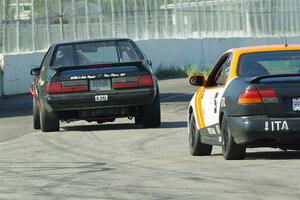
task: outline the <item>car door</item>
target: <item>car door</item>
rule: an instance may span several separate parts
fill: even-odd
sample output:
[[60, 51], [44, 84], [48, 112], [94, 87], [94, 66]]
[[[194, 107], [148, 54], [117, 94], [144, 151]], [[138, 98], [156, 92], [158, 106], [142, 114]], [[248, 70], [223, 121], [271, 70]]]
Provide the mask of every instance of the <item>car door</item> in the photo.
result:
[[227, 81], [229, 73], [230, 65], [232, 57], [232, 53], [227, 53], [222, 56], [213, 69], [209, 75], [205, 86], [202, 95], [202, 109], [205, 127], [216, 126], [219, 122], [219, 117], [220, 103], [225, 89], [225, 85]]

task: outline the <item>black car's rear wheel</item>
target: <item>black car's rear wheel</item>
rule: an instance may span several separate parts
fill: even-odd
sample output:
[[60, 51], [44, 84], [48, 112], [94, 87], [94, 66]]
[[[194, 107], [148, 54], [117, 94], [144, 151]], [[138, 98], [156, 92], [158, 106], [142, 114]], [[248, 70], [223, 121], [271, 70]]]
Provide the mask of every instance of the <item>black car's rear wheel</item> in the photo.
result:
[[33, 98], [33, 128], [36, 129], [41, 129], [40, 120], [40, 116], [39, 109], [36, 102], [35, 98]]
[[136, 115], [134, 118], [136, 126], [137, 125], [143, 124], [142, 123], [142, 116], [140, 115]]
[[160, 102], [160, 100], [159, 94], [158, 92], [152, 104], [151, 105], [142, 107], [142, 109], [141, 122], [144, 128], [156, 128], [160, 126], [161, 122]]
[[210, 155], [212, 151], [212, 145], [205, 144], [201, 142], [201, 136], [198, 130], [197, 131], [197, 126], [196, 126], [194, 114], [192, 113], [190, 118], [189, 125], [189, 146], [191, 155], [196, 156], [203, 156]]
[[59, 119], [55, 113], [53, 112], [49, 112], [44, 108], [41, 105], [40, 107], [40, 118], [41, 130], [44, 132], [50, 132], [59, 131]]
[[232, 136], [226, 120], [225, 117], [223, 117], [222, 122], [222, 149], [223, 155], [226, 160], [235, 160], [244, 159], [246, 151], [246, 146], [244, 145], [240, 145], [236, 143], [235, 142], [233, 136]]

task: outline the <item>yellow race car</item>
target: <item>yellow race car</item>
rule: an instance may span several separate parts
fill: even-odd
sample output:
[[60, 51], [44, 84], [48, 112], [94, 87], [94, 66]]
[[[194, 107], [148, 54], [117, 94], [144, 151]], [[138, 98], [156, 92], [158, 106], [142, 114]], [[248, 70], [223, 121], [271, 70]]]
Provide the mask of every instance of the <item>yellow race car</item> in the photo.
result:
[[272, 46], [262, 46], [231, 49], [225, 52], [217, 62], [207, 77], [201, 76], [194, 76], [190, 78], [190, 84], [199, 88], [193, 97], [189, 105], [188, 116], [189, 145], [191, 154], [195, 156], [210, 155], [212, 150], [212, 145], [217, 145], [222, 146], [223, 157], [228, 160], [233, 159], [243, 159], [245, 156], [246, 148], [267, 147], [296, 150], [300, 150], [300, 45], [274, 45]]

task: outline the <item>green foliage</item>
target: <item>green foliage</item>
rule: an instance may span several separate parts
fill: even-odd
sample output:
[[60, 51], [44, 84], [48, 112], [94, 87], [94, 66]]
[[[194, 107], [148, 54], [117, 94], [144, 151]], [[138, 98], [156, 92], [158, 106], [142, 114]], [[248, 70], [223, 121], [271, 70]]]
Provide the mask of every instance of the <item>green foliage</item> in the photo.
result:
[[189, 77], [195, 75], [207, 75], [209, 71], [208, 69], [204, 68], [201, 70], [193, 66], [189, 65], [190, 66], [180, 67], [171, 66], [167, 67], [160, 67], [156, 70], [155, 75], [156, 75], [158, 79], [165, 79], [180, 78], [184, 78]]
[[[43, 11], [44, 13], [45, 5], [45, 1], [43, 0], [35, 0], [34, 3], [34, 12], [37, 14], [42, 14]], [[57, 4], [58, 5], [59, 0], [47, 0], [48, 6], [48, 11], [50, 7], [51, 9], [51, 5], [52, 6]], [[64, 1], [62, 0], [61, 0], [62, 2]]]
[[174, 67], [162, 68], [161, 67], [156, 70], [155, 75], [156, 75], [158, 79], [164, 79], [179, 78], [183, 78], [187, 77], [187, 74], [185, 70], [181, 68], [177, 67]]
[[40, 0], [36, 0], [34, 3], [34, 12], [40, 14], [42, 6], [42, 1]]
[[209, 72], [211, 70], [207, 69], [203, 69], [201, 70], [191, 67], [186, 70], [187, 74], [190, 78], [190, 76], [200, 75], [204, 75], [206, 76]]

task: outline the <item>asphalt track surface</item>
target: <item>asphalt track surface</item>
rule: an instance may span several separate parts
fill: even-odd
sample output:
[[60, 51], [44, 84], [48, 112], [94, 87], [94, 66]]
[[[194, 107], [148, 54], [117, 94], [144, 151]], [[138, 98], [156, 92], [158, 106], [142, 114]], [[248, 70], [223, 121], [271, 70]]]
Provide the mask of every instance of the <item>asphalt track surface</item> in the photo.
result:
[[269, 148], [253, 149], [248, 149], [245, 160], [239, 161], [225, 161], [222, 156], [220, 147], [214, 147], [212, 155], [204, 157], [193, 157], [189, 154], [186, 121], [186, 115], [188, 103], [195, 89], [187, 84], [186, 79], [160, 81], [161, 95], [162, 121], [161, 129], [145, 129], [135, 126], [132, 121], [125, 119], [118, 120], [114, 123], [99, 125], [95, 123], [77, 122], [61, 125], [61, 131], [53, 133], [44, 133], [32, 130], [31, 100], [29, 96], [20, 96], [8, 97], [0, 99], [0, 199], [117, 199], [226, 199], [241, 199], [245, 200], [276, 199], [300, 199], [300, 152], [292, 151], [286, 152]]

